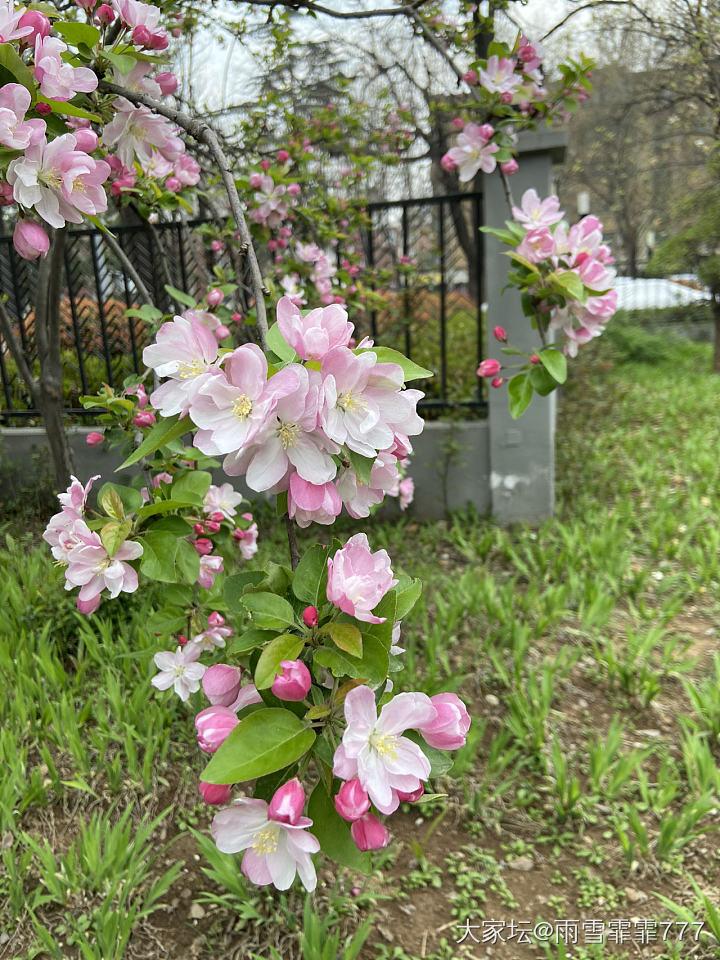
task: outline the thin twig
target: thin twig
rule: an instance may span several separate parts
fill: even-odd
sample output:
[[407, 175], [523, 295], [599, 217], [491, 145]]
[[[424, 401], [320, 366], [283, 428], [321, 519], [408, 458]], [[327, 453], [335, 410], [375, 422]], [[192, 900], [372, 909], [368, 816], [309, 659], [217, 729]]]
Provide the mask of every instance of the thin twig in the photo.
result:
[[125, 98], [136, 105], [142, 105], [174, 122], [200, 143], [207, 145], [217, 164], [230, 203], [230, 207], [241, 237], [241, 252], [247, 256], [250, 267], [251, 281], [256, 310], [258, 328], [263, 347], [265, 346], [268, 327], [264, 297], [270, 294], [264, 283], [248, 226], [242, 210], [242, 206], [228, 159], [221, 146], [216, 132], [205, 121], [191, 117], [181, 111], [159, 102], [144, 94], [132, 91], [103, 79], [99, 85], [100, 89]]
[[[397, 7], [351, 11], [334, 10], [308, 0], [294, 0], [284, 3], [277, 0], [244, 0], [252, 6], [265, 6], [271, 9], [277, 6], [287, 7], [291, 12], [297, 12], [301, 10], [306, 10], [310, 13], [323, 14], [336, 19], [346, 20], [357, 19], [370, 19], [376, 17], [391, 17], [402, 16], [406, 14], [406, 7]], [[415, 6], [420, 7], [424, 0], [418, 0]]]
[[287, 515], [285, 519], [286, 530], [287, 534], [291, 561], [291, 566], [294, 571], [298, 565], [300, 558], [296, 537], [294, 521]]
[[509, 209], [512, 211], [514, 205], [510, 183], [507, 176], [499, 165], [498, 169], [502, 183], [505, 196]]
[[3, 300], [0, 298], [0, 330], [14, 360], [20, 375], [25, 382], [35, 403], [39, 408], [39, 383], [35, 380], [27, 363], [20, 344], [15, 336], [12, 326], [12, 321]]
[[106, 242], [120, 261], [123, 268], [133, 283], [140, 298], [148, 305], [154, 305], [153, 300], [133, 264], [114, 235], [108, 231], [104, 235]]

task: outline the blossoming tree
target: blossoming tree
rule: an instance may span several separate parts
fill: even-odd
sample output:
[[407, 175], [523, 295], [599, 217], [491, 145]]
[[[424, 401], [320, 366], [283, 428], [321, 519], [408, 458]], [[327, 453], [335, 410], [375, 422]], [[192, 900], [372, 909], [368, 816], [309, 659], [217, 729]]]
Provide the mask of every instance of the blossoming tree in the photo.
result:
[[[3, 195], [17, 205], [16, 248], [23, 257], [54, 257], [65, 223], [99, 222], [108, 205], [106, 185], [120, 195], [151, 168], [163, 171], [168, 192], [176, 196], [199, 174], [185, 152], [184, 135], [205, 146], [216, 162], [247, 273], [259, 342], [224, 347], [223, 288], [208, 290], [205, 307], [167, 318], [144, 351], [145, 377], [128, 379], [121, 394], [109, 388], [85, 403], [103, 408], [100, 419], [128, 452], [125, 466], [142, 465], [134, 487], [106, 482], [89, 502], [97, 476], [84, 483], [73, 478], [44, 534], [82, 613], [91, 614], [103, 603], [155, 581], [165, 585], [162, 603], [147, 628], [159, 638], [152, 685], [200, 708], [195, 717], [199, 749], [211, 756], [198, 782], [206, 803], [221, 806], [211, 828], [220, 851], [243, 853], [242, 870], [254, 883], [287, 889], [297, 876], [309, 891], [317, 883], [313, 856], [319, 852], [358, 870], [369, 870], [368, 851], [387, 845], [389, 832], [379, 818], [424, 797], [426, 784], [452, 766], [446, 753], [463, 745], [471, 721], [456, 694], [394, 693], [393, 684], [402, 670], [401, 626], [423, 589], [419, 581], [395, 574], [386, 551], [373, 549], [365, 533], [298, 552], [294, 526], [331, 525], [342, 510], [363, 519], [399, 484], [401, 468], [424, 425], [416, 410], [423, 393], [409, 385], [431, 374], [395, 351], [355, 337], [348, 309], [316, 281], [322, 304], [303, 314], [296, 297], [286, 294], [275, 305], [276, 323], [268, 324], [265, 286], [234, 176], [218, 134], [203, 121], [158, 98], [175, 90], [160, 55], [169, 43], [160, 8], [135, 0], [113, 0], [113, 6], [82, 0], [87, 22], [64, 17], [50, 7], [24, 10], [5, 0], [0, 7], [1, 68], [13, 77], [3, 90], [0, 129]], [[555, 201], [526, 195], [509, 234], [526, 246], [512, 255], [527, 272], [513, 281], [526, 288], [536, 317], [547, 303], [554, 324], [574, 331], [573, 320], [551, 313], [585, 299], [584, 284], [599, 284], [596, 263], [605, 261], [596, 224], [587, 222], [564, 239]], [[244, 568], [256, 550], [257, 527], [229, 483], [214, 486], [210, 471], [220, 460], [227, 476], [242, 476], [251, 490], [274, 497], [287, 530], [290, 564], [271, 560], [262, 570]], [[490, 145], [496, 133], [468, 129], [453, 162], [487, 167], [511, 160], [511, 141]], [[258, 171], [255, 221], [277, 231], [287, 212], [283, 194]], [[519, 91], [506, 64], [488, 62], [485, 69], [504, 109], [506, 86]], [[539, 354], [550, 375], [563, 354], [548, 346]], [[537, 264], [562, 258], [544, 273]], [[149, 318], [163, 319], [148, 299]], [[521, 52], [523, 78], [530, 62]]]

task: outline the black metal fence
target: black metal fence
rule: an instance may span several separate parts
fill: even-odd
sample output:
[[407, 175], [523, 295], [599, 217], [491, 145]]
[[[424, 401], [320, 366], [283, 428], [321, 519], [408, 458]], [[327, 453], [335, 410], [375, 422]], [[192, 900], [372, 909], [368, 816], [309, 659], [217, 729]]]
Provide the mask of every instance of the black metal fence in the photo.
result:
[[[353, 316], [359, 335], [371, 335], [377, 343], [395, 347], [437, 375], [421, 384], [427, 395], [422, 405], [426, 410], [454, 408], [484, 414], [483, 383], [475, 375], [483, 344], [481, 225], [481, 195], [463, 193], [455, 196], [369, 204], [368, 212], [372, 225], [365, 236], [366, 258], [375, 275], [378, 298], [370, 304], [364, 316]], [[129, 374], [141, 371], [143, 349], [148, 341], [149, 323], [138, 317], [125, 317], [126, 310], [142, 304], [134, 285], [103, 233], [92, 229], [68, 230], [60, 314], [66, 412], [78, 416], [95, 416], [79, 406], [78, 396], [96, 392], [104, 381], [115, 387]], [[115, 236], [159, 307], [169, 313], [174, 308], [164, 287], [169, 284], [201, 301], [211, 280], [212, 263], [231, 266], [226, 253], [210, 256], [193, 229], [204, 221], [113, 227]], [[33, 316], [38, 265], [18, 258], [10, 237], [0, 237], [0, 290], [7, 295], [6, 306], [29, 364], [38, 368]], [[12, 423], [39, 416], [5, 343], [0, 338], [0, 421]]]

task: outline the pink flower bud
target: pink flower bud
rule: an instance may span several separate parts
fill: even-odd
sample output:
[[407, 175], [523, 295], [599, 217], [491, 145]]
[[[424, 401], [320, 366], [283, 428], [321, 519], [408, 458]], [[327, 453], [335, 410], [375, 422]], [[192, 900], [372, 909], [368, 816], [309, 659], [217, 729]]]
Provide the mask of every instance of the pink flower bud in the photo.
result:
[[475, 70], [468, 70], [462, 77], [463, 81], [472, 86], [477, 85], [478, 81], [478, 76]]
[[223, 626], [226, 622], [225, 618], [217, 611], [212, 611], [208, 618], [208, 622], [209, 626], [214, 627], [219, 626]]
[[212, 288], [207, 294], [206, 298], [207, 302], [210, 307], [215, 307], [221, 304], [224, 299], [224, 293], [218, 288]]
[[295, 197], [299, 195], [301, 191], [299, 184], [293, 183], [288, 186], [287, 191], [288, 195]]
[[133, 28], [132, 35], [132, 40], [135, 45], [142, 47], [149, 46], [151, 39], [151, 34], [148, 28], [145, 25], [141, 24]]
[[520, 168], [515, 158], [511, 158], [511, 159], [500, 164], [501, 171], [507, 176], [514, 174]]
[[202, 523], [196, 523], [193, 527], [194, 532], [198, 534], [205, 534], [205, 529]]
[[452, 122], [454, 128], [458, 130], [462, 130], [465, 126], [465, 122], [463, 118], [459, 117], [455, 117]]
[[228, 803], [231, 795], [232, 785], [218, 785], [200, 781], [199, 788], [205, 802], [211, 805], [222, 805]]
[[401, 791], [397, 791], [398, 798], [402, 802], [414, 803], [422, 797], [424, 793], [424, 787], [422, 783], [415, 791], [408, 793]]
[[34, 260], [40, 257], [44, 258], [47, 254], [49, 249], [49, 238], [43, 227], [37, 221], [20, 219], [16, 224], [13, 235], [13, 244], [19, 256], [26, 260]]
[[14, 203], [13, 188], [10, 184], [5, 181], [0, 181], [0, 206], [8, 206]]
[[288, 151], [284, 149], [280, 149], [277, 154], [277, 159], [278, 163], [283, 164], [287, 162], [290, 158], [290, 155]]
[[441, 168], [447, 172], [453, 172], [457, 167], [456, 162], [452, 159], [448, 153], [445, 153], [441, 159]]
[[477, 370], [477, 375], [481, 377], [493, 377], [497, 375], [501, 369], [501, 365], [499, 361], [495, 359], [488, 359], [482, 362], [481, 362]]
[[179, 634], [177, 637], [177, 642], [179, 646], [184, 647], [187, 643], [188, 642], [187, 637], [183, 634]]
[[97, 0], [75, 0], [75, 4], [79, 7], [86, 10], [91, 10], [95, 7]]
[[429, 698], [437, 713], [436, 718], [425, 726], [418, 728], [423, 737], [430, 746], [443, 750], [456, 750], [464, 745], [471, 721], [466, 708], [462, 701], [454, 693], [442, 693]]
[[103, 433], [97, 432], [89, 432], [86, 437], [86, 444], [91, 447], [98, 446], [104, 441], [104, 437]]
[[214, 334], [218, 342], [230, 336], [230, 331], [228, 327], [224, 325], [220, 325], [215, 329]]
[[221, 240], [215, 239], [211, 241], [211, 249], [216, 253], [221, 253], [225, 248], [225, 244]]
[[280, 662], [281, 673], [276, 675], [271, 687], [272, 693], [279, 699], [289, 701], [300, 701], [305, 698], [311, 686], [311, 676], [305, 664], [298, 660], [292, 661], [285, 660]]
[[508, 91], [506, 91], [501, 94], [501, 102], [506, 105], [510, 105], [512, 103], [513, 95]]
[[249, 183], [252, 188], [257, 189], [261, 187], [262, 181], [262, 175], [257, 172], [252, 172], [249, 177]]
[[216, 521], [211, 520], [206, 522], [206, 527], [208, 532], [212, 534], [219, 532], [221, 528], [221, 524]]
[[366, 851], [384, 848], [389, 844], [389, 834], [387, 828], [380, 822], [374, 814], [368, 812], [363, 817], [351, 824], [351, 836], [359, 850]]
[[133, 419], [133, 424], [136, 426], [141, 428], [150, 426], [156, 422], [155, 414], [147, 410], [140, 410]]
[[165, 182], [165, 188], [169, 191], [175, 193], [179, 192], [182, 188], [183, 184], [178, 178], [173, 175], [168, 176]]
[[273, 239], [272, 239], [270, 240], [269, 240], [267, 245], [269, 250], [272, 252], [276, 250], [277, 248], [277, 240]]
[[270, 161], [268, 160], [263, 160], [260, 165], [263, 170], [266, 171], [269, 169], [270, 165]]
[[235, 312], [231, 315], [231, 319], [236, 323], [238, 323], [242, 322], [243, 318], [241, 314], [237, 312]]
[[241, 670], [233, 666], [219, 663], [211, 665], [205, 672], [202, 679], [203, 690], [211, 704], [227, 707], [231, 706], [237, 698], [241, 683]]
[[494, 338], [502, 343], [507, 343], [507, 333], [505, 329], [501, 326], [496, 326], [493, 331]]
[[115, 18], [115, 13], [112, 8], [107, 4], [103, 3], [97, 9], [95, 18], [97, 23], [101, 25], [106, 26], [113, 22]]
[[497, 388], [501, 387], [504, 383], [505, 379], [501, 377], [492, 378], [491, 385], [493, 388]]
[[220, 511], [215, 511], [209, 515], [209, 519], [216, 522], [221, 523], [225, 519], [224, 514]]
[[280, 822], [295, 825], [302, 815], [306, 797], [302, 785], [296, 777], [281, 786], [274, 794], [268, 808], [268, 818]]
[[171, 31], [171, 35], [175, 38], [179, 38], [182, 34], [182, 29], [178, 27], [174, 27]]
[[36, 112], [42, 115], [50, 115], [52, 112], [51, 104], [40, 101], [37, 101], [35, 107]]
[[208, 754], [216, 752], [239, 721], [234, 712], [225, 706], [211, 706], [198, 713], [195, 719], [198, 743], [201, 749]]
[[34, 46], [36, 38], [44, 38], [49, 35], [51, 27], [50, 22], [46, 15], [36, 10], [31, 10], [23, 14], [18, 23], [19, 28], [31, 27], [33, 32], [21, 38], [20, 45], [30, 45]]
[[532, 364], [539, 364], [540, 362], [540, 358], [535, 354], [533, 354], [530, 359]]
[[232, 537], [237, 541], [242, 541], [245, 537], [245, 531], [240, 528], [235, 528], [232, 532]]
[[319, 619], [317, 607], [313, 606], [307, 606], [302, 613], [302, 618], [305, 625], [309, 627], [314, 627], [318, 626]]
[[98, 595], [88, 600], [83, 601], [78, 597], [76, 601], [76, 607], [79, 612], [85, 615], [89, 615], [97, 610], [100, 604], [100, 593]]
[[197, 552], [201, 556], [205, 556], [211, 554], [213, 547], [212, 542], [206, 538], [198, 538], [193, 544]]
[[343, 819], [350, 822], [355, 822], [365, 815], [370, 810], [370, 802], [368, 794], [362, 786], [359, 779], [355, 777], [342, 785], [334, 799], [336, 810]]
[[167, 96], [173, 94], [177, 89], [179, 85], [178, 79], [173, 72], [163, 72], [156, 75], [154, 79], [160, 87], [163, 96]]
[[98, 136], [92, 129], [86, 128], [75, 129], [74, 134], [77, 149], [89, 154], [97, 148], [98, 144]]

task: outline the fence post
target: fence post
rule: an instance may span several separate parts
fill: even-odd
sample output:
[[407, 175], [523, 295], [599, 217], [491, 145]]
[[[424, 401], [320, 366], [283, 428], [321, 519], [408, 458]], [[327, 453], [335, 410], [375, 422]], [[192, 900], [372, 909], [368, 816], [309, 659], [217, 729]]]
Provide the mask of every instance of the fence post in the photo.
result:
[[[544, 399], [535, 395], [529, 408], [516, 422], [509, 415], [507, 389], [489, 389], [489, 449], [492, 515], [501, 523], [520, 521], [534, 522], [553, 516], [554, 509], [556, 393]], [[485, 289], [488, 307], [486, 325], [486, 356], [501, 359], [500, 346], [491, 333], [497, 324], [504, 327], [513, 346], [529, 351], [537, 349], [540, 341], [522, 312], [519, 294], [514, 289], [503, 292], [510, 262], [503, 252], [506, 247], [490, 235], [484, 234]], [[521, 134], [518, 140], [519, 170], [509, 179], [516, 206], [525, 190], [533, 187], [542, 198], [552, 192], [552, 164], [563, 160], [568, 134], [556, 131], [539, 131]], [[498, 171], [484, 178], [485, 195], [484, 220], [487, 226], [500, 227], [511, 217]]]

